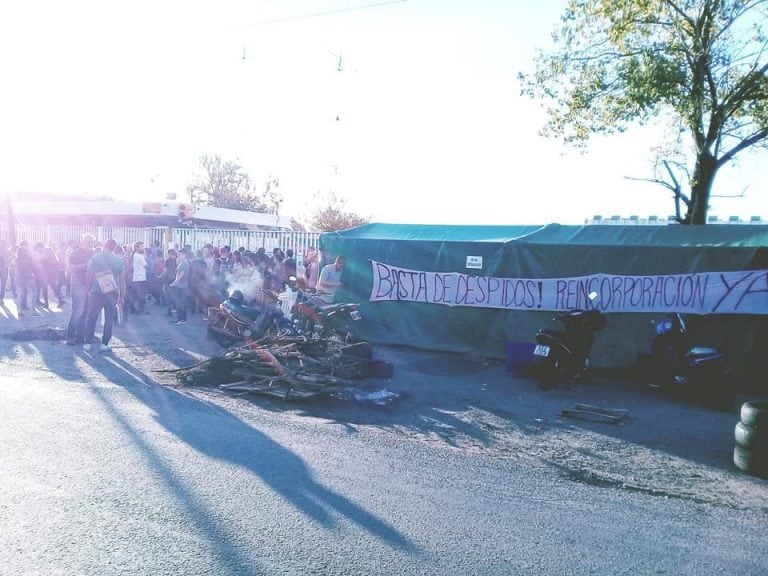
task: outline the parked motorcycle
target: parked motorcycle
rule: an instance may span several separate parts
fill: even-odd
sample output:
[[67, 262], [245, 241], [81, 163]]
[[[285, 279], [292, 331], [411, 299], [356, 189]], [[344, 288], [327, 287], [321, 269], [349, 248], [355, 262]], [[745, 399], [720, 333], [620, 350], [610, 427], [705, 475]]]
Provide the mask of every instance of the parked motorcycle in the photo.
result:
[[207, 335], [224, 345], [239, 341], [250, 343], [269, 338], [284, 336], [300, 336], [293, 322], [285, 316], [278, 303], [277, 295], [273, 294], [259, 302], [246, 302], [242, 291], [236, 289], [220, 305], [216, 314], [208, 321]]
[[352, 343], [356, 341], [355, 332], [355, 324], [362, 319], [357, 303], [338, 303], [328, 304], [318, 293], [306, 288], [301, 288], [293, 277], [289, 283], [289, 290], [293, 290], [296, 296], [295, 303], [291, 309], [292, 318], [298, 330], [315, 338], [337, 339], [344, 343]]
[[660, 389], [674, 396], [703, 402], [715, 409], [726, 410], [731, 408], [735, 399], [735, 392], [730, 374], [731, 368], [725, 353], [715, 348], [693, 345], [692, 338], [682, 315], [678, 313], [673, 313], [663, 319], [653, 321], [655, 334], [649, 351], [641, 356], [638, 362], [638, 370], [642, 380], [651, 387]]
[[[584, 376], [589, 365], [589, 356], [594, 340], [594, 334], [604, 328], [606, 324], [605, 315], [594, 307], [587, 310], [575, 309], [553, 319], [563, 324], [564, 330], [540, 329], [536, 335], [537, 344], [533, 351], [536, 361], [535, 372], [539, 388], [551, 389], [557, 386], [559, 382], [566, 382]], [[598, 294], [594, 292], [589, 295], [591, 304], [596, 300]]]

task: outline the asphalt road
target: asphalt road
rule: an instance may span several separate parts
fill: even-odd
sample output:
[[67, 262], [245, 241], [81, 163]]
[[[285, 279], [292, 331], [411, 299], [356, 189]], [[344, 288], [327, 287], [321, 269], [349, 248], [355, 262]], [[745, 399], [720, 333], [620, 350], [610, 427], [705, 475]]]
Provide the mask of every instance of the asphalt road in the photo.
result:
[[121, 352], [98, 358], [60, 346], [21, 344], [4, 353], [5, 369], [0, 377], [0, 519], [0, 572], [4, 575], [195, 575], [306, 574], [331, 575], [394, 574], [476, 575], [489, 574], [594, 574], [763, 575], [768, 573], [767, 514], [575, 483], [515, 461], [454, 449], [443, 443], [417, 442], [388, 431], [334, 419], [274, 410], [237, 398], [198, 395], [158, 384]]

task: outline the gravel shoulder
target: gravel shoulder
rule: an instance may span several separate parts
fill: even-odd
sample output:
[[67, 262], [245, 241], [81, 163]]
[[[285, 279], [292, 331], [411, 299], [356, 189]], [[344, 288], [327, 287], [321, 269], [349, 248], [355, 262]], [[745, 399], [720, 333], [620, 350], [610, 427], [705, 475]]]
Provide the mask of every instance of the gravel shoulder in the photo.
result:
[[[115, 328], [111, 354], [134, 373], [136, 378], [166, 386], [184, 389], [185, 393], [228, 406], [237, 403], [239, 409], [278, 411], [293, 419], [314, 418], [366, 429], [410, 441], [438, 444], [456, 450], [479, 453], [545, 469], [573, 481], [716, 505], [768, 513], [768, 481], [741, 473], [733, 464], [734, 427], [738, 421], [742, 401], [767, 399], [740, 395], [730, 412], [722, 412], [666, 397], [632, 382], [598, 376], [574, 386], [545, 392], [538, 389], [534, 381], [507, 373], [503, 362], [396, 347], [375, 347], [377, 357], [395, 363], [394, 378], [386, 380], [365, 380], [354, 385], [387, 389], [401, 396], [386, 407], [332, 398], [298, 403], [251, 395], [235, 397], [214, 386], [182, 386], [170, 370], [191, 365], [222, 352], [221, 346], [205, 339], [205, 319], [201, 314], [191, 316], [188, 325], [172, 326], [161, 308], [149, 303], [147, 316], [129, 316], [124, 324]], [[40, 370], [63, 378], [96, 381], [109, 377], [99, 369], [99, 359], [85, 357], [83, 352], [60, 341], [39, 339], [20, 341], [0, 338], [0, 355], [7, 370]], [[23, 329], [64, 328], [69, 309], [45, 311], [41, 317], [16, 318], [14, 301], [6, 299], [0, 314], [0, 332], [6, 336]], [[578, 404], [629, 411], [620, 424], [562, 416], [562, 411]]]

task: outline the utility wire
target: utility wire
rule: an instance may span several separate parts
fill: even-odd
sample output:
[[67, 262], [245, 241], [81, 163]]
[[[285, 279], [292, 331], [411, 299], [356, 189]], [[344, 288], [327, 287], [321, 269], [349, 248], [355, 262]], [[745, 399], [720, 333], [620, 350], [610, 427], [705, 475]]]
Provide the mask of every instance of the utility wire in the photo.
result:
[[232, 27], [235, 28], [245, 28], [258, 26], [285, 22], [311, 18], [361, 10], [399, 3], [405, 2], [408, 0], [387, 0], [382, 2], [344, 8], [322, 12], [304, 14], [256, 22]]

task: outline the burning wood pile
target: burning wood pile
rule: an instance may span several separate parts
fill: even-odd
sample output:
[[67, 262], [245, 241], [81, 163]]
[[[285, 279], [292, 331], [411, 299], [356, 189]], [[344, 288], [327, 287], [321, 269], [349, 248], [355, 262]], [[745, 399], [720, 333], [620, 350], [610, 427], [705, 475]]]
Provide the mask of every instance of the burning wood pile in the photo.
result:
[[192, 366], [177, 371], [177, 379], [187, 385], [215, 385], [224, 390], [238, 394], [261, 394], [287, 400], [305, 400], [322, 396], [342, 395], [352, 387], [352, 380], [367, 378], [390, 378], [393, 373], [392, 364], [374, 358], [369, 343], [361, 343], [341, 347], [337, 342], [325, 340], [276, 339], [270, 342], [255, 342], [230, 348], [222, 355], [218, 355]]

